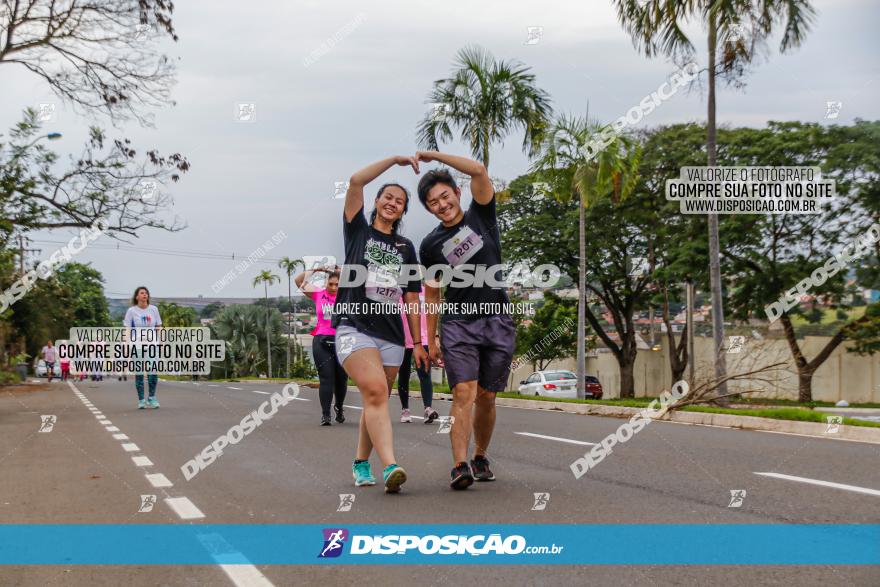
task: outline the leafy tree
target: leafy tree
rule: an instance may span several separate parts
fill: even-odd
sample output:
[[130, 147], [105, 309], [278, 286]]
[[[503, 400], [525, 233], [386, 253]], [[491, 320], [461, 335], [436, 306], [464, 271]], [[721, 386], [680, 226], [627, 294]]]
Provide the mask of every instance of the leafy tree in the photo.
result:
[[172, 61], [158, 49], [164, 35], [177, 42], [178, 38], [172, 24], [173, 1], [167, 0], [139, 0], [135, 2], [122, 2], [110, 0], [92, 0], [84, 2], [58, 2], [54, 0], [32, 0], [27, 2], [2, 2], [0, 8], [0, 67], [23, 67], [43, 80], [59, 97], [73, 104], [76, 109], [89, 114], [104, 113], [114, 119], [135, 118], [143, 124], [150, 124], [150, 117], [143, 111], [151, 107], [172, 104], [170, 92], [174, 82], [174, 66]]
[[28, 108], [22, 121], [10, 131], [8, 143], [0, 142], [0, 227], [0, 243], [4, 243], [14, 233], [39, 229], [82, 228], [92, 226], [98, 218], [107, 220], [110, 234], [136, 235], [136, 231], [143, 228], [159, 228], [171, 231], [181, 230], [182, 226], [176, 219], [169, 223], [158, 216], [160, 212], [172, 204], [171, 198], [161, 189], [166, 183], [178, 181], [181, 174], [189, 170], [189, 162], [178, 153], [164, 157], [156, 151], [149, 151], [140, 158], [127, 139], [110, 141], [100, 128], [91, 126], [89, 138], [78, 158], [71, 157], [68, 170], [58, 173], [58, 155], [38, 142], [46, 136], [34, 110]]
[[157, 307], [162, 318], [163, 327], [192, 327], [197, 321], [197, 316], [196, 312], [193, 308], [186, 306], [181, 306], [176, 303], [161, 301]]
[[[766, 128], [723, 128], [718, 130], [718, 163], [722, 165], [786, 165], [821, 166], [823, 177], [834, 179], [837, 185], [838, 201], [818, 215], [721, 215], [721, 251], [727, 265], [728, 281], [723, 291], [733, 319], [766, 318], [764, 308], [822, 264], [844, 244], [858, 238], [876, 218], [876, 202], [880, 193], [880, 149], [875, 139], [880, 136], [878, 123], [858, 121], [853, 126], [832, 126], [795, 122], [770, 122]], [[640, 190], [660, 194], [657, 199], [662, 201], [666, 179], [677, 176], [681, 166], [700, 165], [703, 126], [687, 124], [659, 128], [645, 133]], [[702, 216], [665, 214], [657, 227], [658, 234], [678, 235], [655, 250], [658, 281], [671, 276], [671, 282], [693, 281], [704, 290], [708, 289], [706, 274], [693, 269], [705, 265], [708, 249], [705, 237], [705, 220]], [[810, 376], [844, 339], [870, 335], [869, 316], [840, 326], [826, 347], [811, 359], [803, 355], [790, 314], [798, 314], [801, 308], [797, 307], [780, 318], [799, 376], [801, 401], [811, 401]], [[850, 296], [845, 287], [845, 270], [809, 292], [819, 297], [845, 305]], [[870, 284], [876, 264], [867, 258], [852, 268]]]
[[97, 270], [86, 264], [72, 262], [65, 265], [55, 272], [55, 278], [58, 282], [62, 296], [69, 301], [68, 310], [72, 320], [71, 326], [84, 327], [95, 327], [108, 326], [112, 324], [109, 313], [109, 307], [103, 287], [104, 280], [102, 274]]
[[213, 302], [204, 306], [200, 314], [200, 317], [206, 319], [212, 318], [221, 310], [225, 307], [223, 303]]
[[635, 184], [640, 153], [630, 140], [624, 137], [615, 138], [594, 160], [588, 160], [585, 155], [585, 148], [599, 129], [598, 125], [581, 118], [563, 116], [554, 121], [545, 134], [532, 167], [540, 177], [549, 180], [550, 194], [557, 199], [577, 201], [578, 205], [578, 247], [580, 263], [578, 269], [578, 288], [577, 355], [578, 397], [585, 398], [585, 329], [586, 261], [585, 208], [599, 199], [610, 197], [616, 202], [628, 196]]
[[599, 199], [585, 210], [585, 223], [590, 229], [585, 231], [585, 254], [578, 260], [577, 201], [533, 197], [532, 186], [534, 175], [518, 177], [510, 183], [510, 199], [499, 206], [499, 225], [505, 250], [510, 260], [541, 264], [555, 264], [573, 279], [578, 277], [580, 260], [585, 263], [585, 274], [591, 277], [585, 281], [585, 291], [605, 308], [610, 316], [614, 333], [608, 332], [601, 324], [602, 315], [597, 306], [584, 305], [585, 318], [599, 338], [611, 350], [618, 362], [621, 374], [620, 397], [631, 397], [635, 394], [633, 369], [636, 356], [636, 342], [633, 315], [637, 310], [648, 306], [650, 275], [631, 276], [632, 258], [646, 256], [650, 240], [655, 235], [656, 219], [653, 212], [645, 205], [650, 196], [636, 193], [621, 202], [615, 202], [610, 198]]
[[[704, 24], [707, 30], [707, 61], [708, 79], [706, 153], [708, 166], [717, 166], [716, 80], [719, 70], [724, 78], [735, 83], [741, 80], [746, 68], [765, 45], [776, 24], [781, 24], [783, 29], [779, 47], [782, 53], [801, 45], [815, 14], [810, 2], [803, 0], [695, 0], [684, 2], [664, 0], [614, 0], [620, 22], [632, 38], [635, 47], [649, 57], [664, 55], [683, 61], [691, 61], [696, 51], [694, 45], [685, 32], [688, 23], [694, 21]], [[712, 315], [716, 378], [721, 380], [725, 375], [723, 292], [720, 265], [720, 246], [717, 214], [708, 214], [710, 275], [712, 298]], [[726, 384], [718, 386], [718, 395], [727, 395]]]
[[[552, 361], [574, 356], [577, 348], [576, 331], [577, 304], [570, 300], [563, 300], [550, 291], [544, 293], [543, 303], [535, 310], [535, 315], [519, 320], [516, 330], [516, 356], [528, 356], [533, 366], [537, 363], [537, 369], [542, 370]], [[552, 332], [554, 340], [548, 344], [546, 339]]]
[[110, 325], [108, 305], [104, 295], [102, 275], [91, 266], [71, 262], [46, 279], [38, 280], [28, 293], [4, 312], [3, 319], [9, 323], [12, 332], [22, 339], [19, 348], [35, 357], [47, 340], [67, 339], [71, 327], [93, 327]]
[[473, 157], [489, 168], [490, 150], [493, 143], [502, 142], [513, 131], [520, 128], [524, 131], [523, 152], [535, 154], [551, 112], [549, 95], [535, 85], [535, 77], [527, 67], [519, 63], [495, 60], [491, 53], [478, 47], [466, 47], [458, 52], [451, 77], [435, 81], [429, 100], [434, 106], [417, 128], [419, 146], [439, 151], [439, 142], [454, 140], [454, 129], [459, 129], [461, 139], [469, 145]]

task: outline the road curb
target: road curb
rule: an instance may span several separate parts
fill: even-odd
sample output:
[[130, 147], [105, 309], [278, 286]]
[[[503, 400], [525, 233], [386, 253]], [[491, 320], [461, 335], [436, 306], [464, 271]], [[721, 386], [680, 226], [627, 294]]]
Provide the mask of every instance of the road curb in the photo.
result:
[[[827, 425], [823, 423], [773, 419], [759, 417], [701, 412], [688, 412], [675, 411], [666, 414], [658, 420], [691, 424], [776, 432], [802, 435], [828, 439], [847, 440], [880, 444], [880, 428], [840, 425], [838, 433], [826, 433]], [[510, 407], [547, 410], [578, 414], [620, 418], [630, 418], [643, 408], [640, 408], [594, 404], [583, 404], [522, 399], [496, 398], [496, 405]], [[450, 400], [451, 394], [434, 394]]]

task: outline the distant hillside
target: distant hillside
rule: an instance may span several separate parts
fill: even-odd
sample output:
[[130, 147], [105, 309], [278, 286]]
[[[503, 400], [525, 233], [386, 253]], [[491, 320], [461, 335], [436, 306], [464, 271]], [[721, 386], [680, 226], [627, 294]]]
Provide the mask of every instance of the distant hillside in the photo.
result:
[[[256, 301], [262, 299], [262, 297], [235, 298], [223, 297], [213, 297], [200, 296], [196, 297], [156, 297], [152, 298], [152, 303], [157, 304], [161, 301], [172, 302], [182, 306], [192, 307], [199, 316], [203, 308], [212, 303], [217, 303], [225, 305], [246, 304], [252, 304]], [[123, 314], [131, 304], [129, 298], [113, 298], [107, 297], [108, 302], [111, 315], [116, 315]], [[299, 300], [304, 296], [298, 295], [293, 295], [294, 300]]]

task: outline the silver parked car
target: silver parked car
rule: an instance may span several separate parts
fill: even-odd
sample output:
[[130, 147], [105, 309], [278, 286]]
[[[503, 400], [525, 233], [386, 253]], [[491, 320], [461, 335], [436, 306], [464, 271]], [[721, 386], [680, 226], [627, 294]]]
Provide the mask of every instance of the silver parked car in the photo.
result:
[[536, 371], [520, 383], [518, 390], [520, 394], [550, 397], [555, 398], [577, 398], [577, 376], [571, 371], [560, 370]]

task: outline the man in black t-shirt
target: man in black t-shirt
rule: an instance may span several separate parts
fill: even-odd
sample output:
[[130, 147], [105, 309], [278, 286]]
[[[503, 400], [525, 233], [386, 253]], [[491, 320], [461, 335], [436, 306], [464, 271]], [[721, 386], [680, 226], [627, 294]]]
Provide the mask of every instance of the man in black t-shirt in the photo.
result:
[[[495, 395], [505, 389], [515, 344], [515, 327], [506, 307], [509, 302], [502, 277], [500, 235], [497, 227], [494, 189], [484, 165], [467, 158], [430, 151], [415, 154], [418, 161], [439, 161], [471, 177], [472, 202], [466, 211], [461, 208], [461, 192], [447, 169], [429, 171], [420, 181], [418, 191], [420, 201], [441, 223], [421, 241], [419, 254], [422, 264], [427, 268], [425, 290], [426, 294], [429, 354], [434, 362], [445, 367], [453, 395], [451, 439], [454, 463], [451, 485], [454, 489], [465, 489], [475, 481], [491, 481], [495, 479], [486, 456], [495, 423]], [[445, 294], [446, 310], [440, 321], [440, 347], [436, 343], [437, 313], [441, 284], [446, 286]], [[468, 467], [467, 454], [472, 427], [475, 439], [474, 458]], [[447, 276], [453, 276], [449, 284], [445, 283]]]

